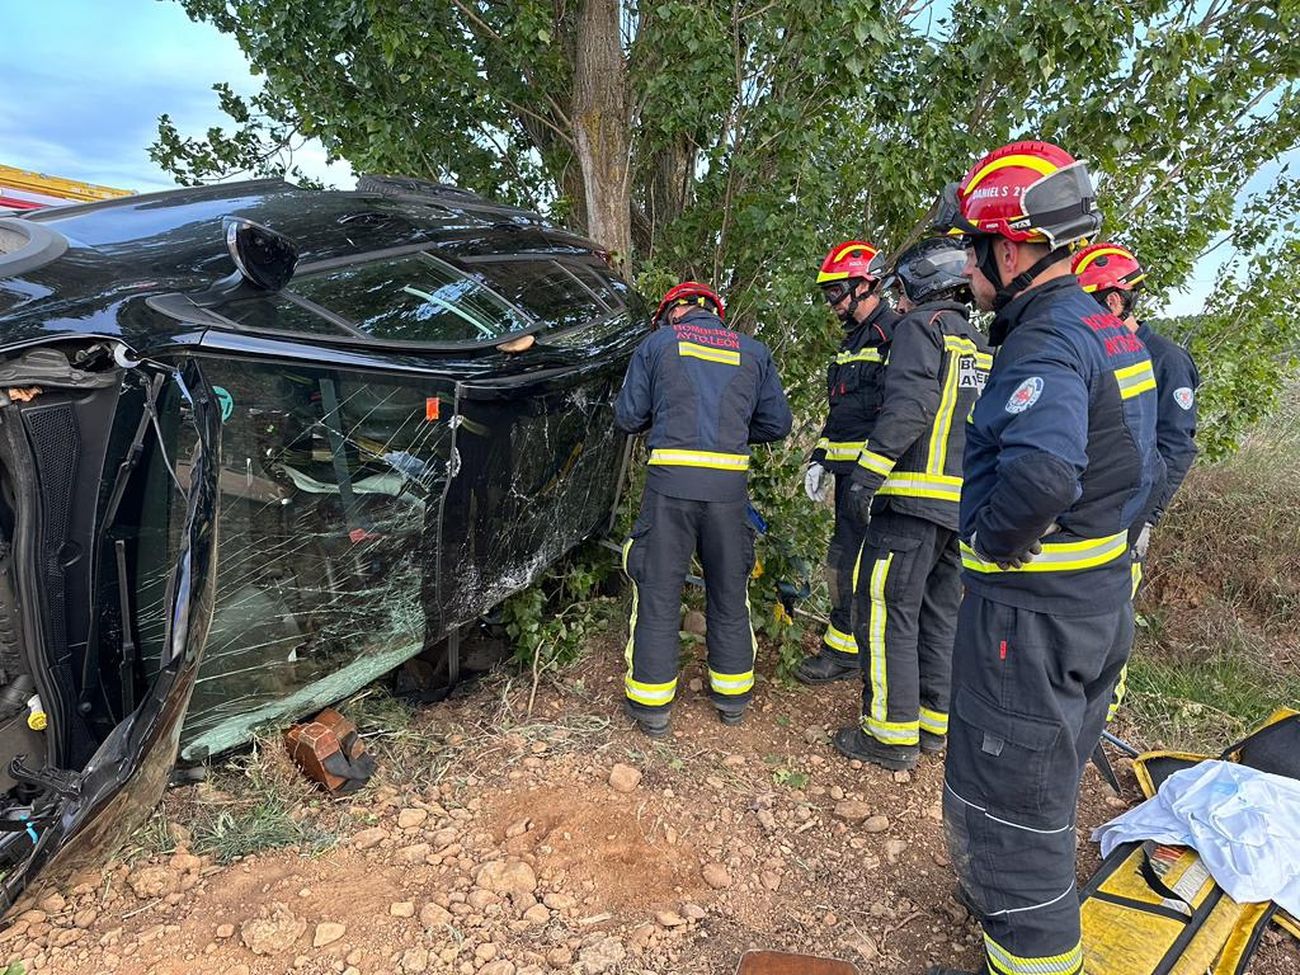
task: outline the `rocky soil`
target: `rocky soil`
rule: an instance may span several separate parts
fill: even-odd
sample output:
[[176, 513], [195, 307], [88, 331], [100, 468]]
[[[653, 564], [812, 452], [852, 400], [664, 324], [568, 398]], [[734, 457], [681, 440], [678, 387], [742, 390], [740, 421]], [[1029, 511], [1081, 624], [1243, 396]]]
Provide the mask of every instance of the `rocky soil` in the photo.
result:
[[[381, 767], [368, 789], [342, 800], [324, 799], [297, 780], [273, 742], [259, 758], [268, 777], [281, 776], [293, 796], [294, 821], [332, 839], [328, 843], [261, 851], [221, 864], [210, 851], [214, 814], [247, 801], [230, 775], [172, 791], [149, 833], [167, 841], [135, 847], [102, 870], [73, 877], [58, 893], [44, 892], [19, 903], [0, 936], [0, 960], [20, 960], [35, 973], [301, 975], [541, 975], [545, 973], [731, 973], [749, 947], [807, 951], [849, 960], [871, 975], [915, 975], [931, 962], [976, 966], [979, 930], [950, 896], [953, 885], [939, 821], [941, 761], [927, 757], [915, 773], [891, 773], [842, 760], [829, 745], [829, 733], [853, 717], [859, 689], [848, 683], [818, 690], [760, 682], [755, 708], [741, 727], [722, 727], [702, 693], [701, 664], [689, 663], [671, 737], [654, 743], [634, 731], [618, 710], [621, 652], [612, 646], [538, 689], [530, 716], [528, 682], [497, 677], [466, 698], [422, 709], [407, 727], [369, 733]], [[1136, 788], [1116, 799], [1090, 770], [1081, 817], [1081, 870], [1094, 864], [1087, 830], [1137, 798]], [[1300, 971], [1300, 956], [1291, 943], [1270, 937], [1251, 970], [1268, 975]]]

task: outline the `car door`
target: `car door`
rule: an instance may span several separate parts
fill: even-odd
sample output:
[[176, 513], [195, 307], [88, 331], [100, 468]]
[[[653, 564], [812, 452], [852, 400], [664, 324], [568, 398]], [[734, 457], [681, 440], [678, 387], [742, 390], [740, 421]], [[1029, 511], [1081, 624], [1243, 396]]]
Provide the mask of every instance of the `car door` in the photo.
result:
[[56, 884], [70, 871], [101, 860], [107, 846], [123, 841], [158, 802], [175, 759], [179, 734], [201, 658], [212, 607], [220, 456], [219, 407], [197, 363], [185, 357], [170, 363], [136, 361], [120, 342], [92, 339], [0, 350], [0, 474], [5, 586], [1, 592], [7, 659], [16, 674], [6, 674], [6, 690], [33, 691], [22, 710], [8, 717], [0, 730], [7, 787], [0, 802], [0, 853], [7, 866], [0, 896], [8, 907], [37, 880]]

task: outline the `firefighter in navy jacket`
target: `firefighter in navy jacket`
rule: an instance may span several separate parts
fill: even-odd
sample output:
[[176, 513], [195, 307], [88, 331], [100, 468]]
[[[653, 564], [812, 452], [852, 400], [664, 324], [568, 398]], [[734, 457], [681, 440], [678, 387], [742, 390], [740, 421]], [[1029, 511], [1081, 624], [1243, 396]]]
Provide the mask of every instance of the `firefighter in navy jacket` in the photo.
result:
[[940, 201], [938, 223], [966, 234], [972, 289], [979, 307], [996, 312], [989, 339], [1000, 350], [968, 424], [960, 528], [966, 592], [959, 612], [943, 805], [952, 862], [964, 893], [983, 927], [987, 970], [995, 975], [1079, 975], [1084, 965], [1075, 877], [1076, 810], [1081, 774], [1101, 735], [1111, 691], [1133, 641], [1128, 529], [1143, 513], [1163, 468], [1156, 449], [1156, 380], [1146, 348], [1121, 322], [1082, 291], [1067, 262], [1072, 246], [1096, 233], [1101, 220], [1087, 168], [1057, 146], [1021, 141], [983, 157]]
[[[1197, 422], [1196, 393], [1201, 380], [1189, 352], [1136, 318], [1135, 303], [1147, 275], [1132, 251], [1114, 243], [1098, 243], [1076, 253], [1072, 267], [1084, 291], [1123, 322], [1146, 346], [1153, 362], [1157, 397], [1157, 449], [1165, 465], [1165, 479], [1153, 496], [1143, 517], [1130, 528], [1132, 551], [1132, 595], [1136, 598], [1151, 532], [1180, 487], [1198, 452], [1195, 440]], [[1112, 720], [1124, 696], [1127, 669], [1120, 674], [1109, 715]]]
[[665, 735], [677, 684], [681, 591], [693, 555], [699, 554], [706, 586], [707, 650], [711, 697], [724, 724], [738, 723], [752, 694], [756, 643], [750, 620], [747, 583], [754, 564], [754, 531], [748, 519], [747, 475], [751, 444], [777, 442], [789, 434], [793, 420], [772, 358], [765, 344], [727, 328], [723, 301], [705, 285], [686, 281], [667, 292], [655, 315], [655, 329], [635, 351], [615, 405], [616, 423], [629, 434], [646, 432], [649, 464], [640, 514], [623, 549], [623, 566], [634, 588], [625, 680], [626, 709], [646, 734]]
[[830, 621], [824, 633], [820, 655], [804, 659], [794, 674], [798, 680], [812, 685], [859, 676], [859, 649], [851, 623], [854, 568], [864, 539], [865, 526], [849, 516], [846, 507], [849, 477], [882, 402], [885, 359], [898, 315], [885, 302], [880, 286], [885, 261], [874, 245], [861, 241], [847, 241], [832, 248], [823, 262], [816, 280], [827, 302], [844, 327], [845, 337], [827, 372], [828, 415], [806, 471], [804, 489], [812, 501], [823, 502], [834, 480], [835, 513], [833, 533], [828, 547], [825, 572], [830, 598]]
[[904, 290], [898, 307], [907, 311], [894, 327], [884, 378], [882, 406], [854, 465], [846, 506], [850, 518], [867, 532], [855, 570], [855, 638], [861, 650], [862, 709], [859, 723], [841, 730], [833, 741], [841, 754], [896, 770], [915, 767], [921, 746], [934, 753], [942, 749], [947, 730], [952, 648], [961, 589], [957, 532], [966, 418], [980, 393], [993, 360], [983, 336], [970, 322], [968, 280], [964, 275], [965, 251], [960, 241], [942, 237], [920, 242], [899, 257], [894, 274]]

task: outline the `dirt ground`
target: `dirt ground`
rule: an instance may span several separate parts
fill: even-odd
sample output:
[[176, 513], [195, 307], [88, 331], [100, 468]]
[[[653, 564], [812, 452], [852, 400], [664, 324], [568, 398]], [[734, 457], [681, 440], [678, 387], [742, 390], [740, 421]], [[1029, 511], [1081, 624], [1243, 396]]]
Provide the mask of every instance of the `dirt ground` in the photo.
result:
[[[462, 699], [422, 708], [406, 730], [369, 739], [381, 765], [367, 790], [342, 800], [304, 799], [293, 816], [335, 838], [326, 848], [265, 850], [225, 865], [187, 852], [191, 822], [241, 798], [208, 782], [171, 791], [166, 803], [174, 849], [111, 863], [103, 872], [77, 877], [66, 891], [20, 905], [0, 937], [0, 959], [23, 960], [28, 973], [186, 974], [537, 975], [544, 972], [730, 974], [750, 947], [811, 952], [851, 961], [865, 975], [915, 975], [936, 961], [973, 968], [980, 963], [978, 929], [950, 896], [954, 886], [940, 828], [941, 759], [925, 756], [916, 773], [891, 773], [842, 760], [829, 745], [829, 734], [856, 714], [858, 687], [850, 682], [815, 690], [760, 680], [754, 708], [741, 727], [723, 727], [703, 694], [701, 663], [687, 664], [671, 737], [654, 743], [634, 730], [619, 711], [621, 651], [611, 643], [539, 688], [529, 715], [530, 680], [496, 676]], [[1080, 816], [1081, 872], [1097, 862], [1087, 831], [1139, 797], [1130, 773], [1124, 798], [1115, 798], [1090, 769]], [[1299, 972], [1300, 955], [1292, 943], [1270, 934], [1250, 970], [1258, 975]], [[264, 760], [288, 767], [270, 746]]]

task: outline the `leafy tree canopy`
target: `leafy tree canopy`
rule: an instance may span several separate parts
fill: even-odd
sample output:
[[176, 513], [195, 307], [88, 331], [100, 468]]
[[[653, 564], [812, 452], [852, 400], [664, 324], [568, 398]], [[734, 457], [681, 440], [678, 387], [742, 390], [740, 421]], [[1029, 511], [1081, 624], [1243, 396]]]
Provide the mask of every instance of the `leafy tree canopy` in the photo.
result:
[[[1185, 282], [1198, 259], [1213, 248], [1231, 257], [1190, 339], [1204, 377], [1205, 443], [1213, 455], [1231, 447], [1245, 424], [1268, 411], [1294, 356], [1300, 312], [1298, 182], [1279, 161], [1300, 145], [1300, 2], [1209, 0], [1061, 3], [1056, 0], [891, 0], [880, 4], [741, 0], [179, 0], [190, 15], [234, 36], [266, 84], [251, 100], [216, 86], [231, 126], [187, 137], [164, 115], [151, 155], [185, 184], [239, 174], [295, 174], [285, 149], [310, 136], [358, 170], [446, 180], [508, 202], [530, 206], [586, 233], [626, 259], [628, 271], [650, 295], [687, 274], [709, 280], [727, 294], [735, 319], [772, 346], [802, 423], [787, 447], [776, 449], [754, 484], [784, 535], [814, 538], [826, 515], [788, 499], [824, 407], [822, 369], [840, 335], [810, 286], [820, 258], [835, 241], [860, 236], [896, 250], [915, 236], [937, 191], [985, 151], [1018, 136], [1054, 140], [1090, 163], [1107, 218], [1104, 234], [1132, 246], [1147, 265], [1156, 299]], [[1245, 186], [1264, 186], [1243, 201]]]

